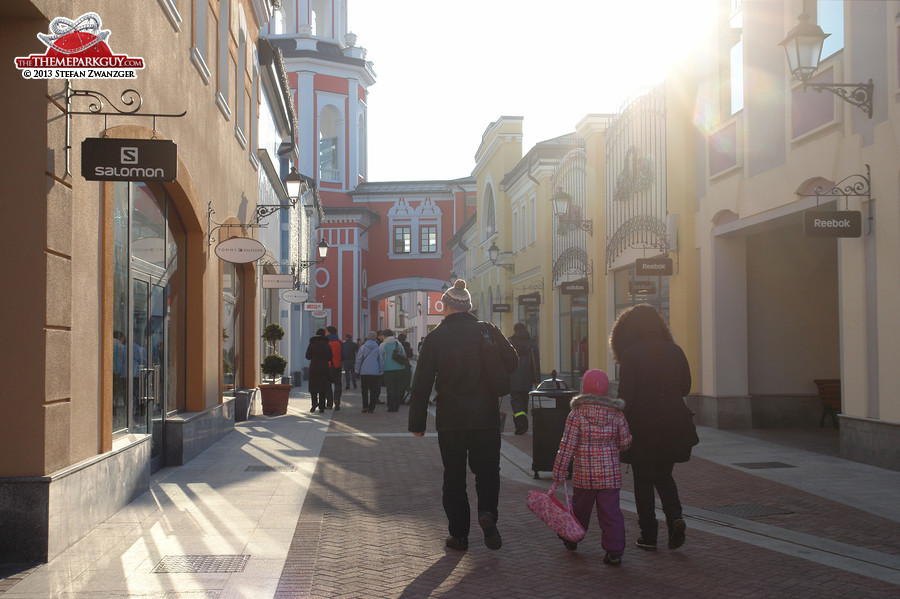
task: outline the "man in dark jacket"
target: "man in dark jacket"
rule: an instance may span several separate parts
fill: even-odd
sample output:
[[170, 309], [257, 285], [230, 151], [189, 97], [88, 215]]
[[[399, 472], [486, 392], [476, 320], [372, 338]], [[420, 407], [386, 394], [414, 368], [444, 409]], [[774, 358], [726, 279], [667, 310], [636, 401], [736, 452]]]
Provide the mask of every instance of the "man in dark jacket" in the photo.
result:
[[516, 436], [526, 433], [528, 429], [527, 408], [528, 394], [532, 389], [534, 384], [540, 383], [540, 371], [539, 352], [537, 344], [530, 336], [524, 323], [518, 321], [514, 326], [514, 334], [508, 339], [515, 349], [519, 357], [518, 369], [510, 376], [510, 404], [513, 412]]
[[343, 348], [342, 362], [344, 367], [345, 381], [345, 390], [350, 390], [351, 380], [353, 388], [357, 389], [357, 381], [355, 369], [355, 362], [359, 346], [353, 339], [352, 334], [346, 333]]
[[[483, 529], [485, 544], [489, 549], [499, 549], [503, 544], [497, 528], [499, 492], [500, 428], [499, 401], [489, 390], [482, 373], [481, 350], [482, 329], [476, 317], [470, 313], [472, 302], [464, 281], [460, 279], [442, 297], [446, 314], [441, 324], [428, 334], [423, 343], [413, 381], [409, 414], [409, 431], [419, 438], [425, 434], [428, 405], [433, 386], [437, 393], [435, 422], [444, 470], [443, 481], [443, 503], [450, 535], [446, 540], [446, 547], [458, 550], [467, 550], [470, 524], [470, 508], [466, 491], [466, 463], [475, 475], [479, 526]], [[489, 331], [508, 373], [515, 371], [518, 361], [515, 350], [496, 327], [489, 323], [482, 323]]]
[[332, 391], [329, 364], [332, 358], [332, 352], [324, 329], [318, 329], [315, 337], [311, 338], [305, 354], [306, 358], [310, 360], [308, 386], [312, 402], [311, 413], [317, 410], [322, 414], [330, 401]]

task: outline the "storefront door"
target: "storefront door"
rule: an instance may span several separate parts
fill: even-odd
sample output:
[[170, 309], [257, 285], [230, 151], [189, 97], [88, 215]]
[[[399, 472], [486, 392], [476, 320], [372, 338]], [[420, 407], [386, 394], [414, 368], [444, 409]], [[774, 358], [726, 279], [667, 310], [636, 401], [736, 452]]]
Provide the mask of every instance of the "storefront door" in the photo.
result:
[[167, 354], [169, 337], [168, 332], [169, 319], [166, 298], [166, 289], [162, 281], [152, 282], [152, 276], [135, 270], [132, 288], [133, 307], [132, 312], [132, 385], [133, 431], [151, 434], [151, 472], [159, 469], [163, 464], [165, 399]]

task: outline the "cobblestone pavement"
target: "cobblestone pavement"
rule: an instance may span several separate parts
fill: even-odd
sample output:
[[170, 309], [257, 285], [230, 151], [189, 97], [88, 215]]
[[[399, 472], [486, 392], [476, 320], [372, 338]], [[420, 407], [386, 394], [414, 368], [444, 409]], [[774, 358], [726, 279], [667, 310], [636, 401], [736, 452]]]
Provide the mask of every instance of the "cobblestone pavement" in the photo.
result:
[[[660, 550], [646, 553], [632, 546], [638, 534], [627, 473], [623, 496], [628, 546], [621, 568], [605, 565], [595, 520], [576, 552], [571, 552], [524, 506], [528, 490], [548, 487], [549, 473], [542, 473], [543, 480], [533, 480], [526, 460], [503, 460], [499, 527], [504, 546], [496, 552], [483, 547], [480, 530], [474, 524], [467, 553], [445, 549], [446, 521], [441, 504], [441, 465], [436, 435], [416, 438], [406, 432], [407, 408], [387, 414], [381, 405], [375, 414], [361, 414], [358, 393], [345, 392], [342, 410], [333, 415], [276, 592], [275, 598], [570, 597], [785, 597], [900, 597], [900, 522], [877, 516], [752, 474], [696, 457], [675, 469], [688, 525], [687, 542], [679, 551], [666, 550], [662, 524]], [[504, 434], [504, 454], [530, 455], [533, 437]], [[743, 508], [774, 514], [740, 518], [719, 512]], [[470, 474], [470, 498], [474, 502], [474, 481]]]

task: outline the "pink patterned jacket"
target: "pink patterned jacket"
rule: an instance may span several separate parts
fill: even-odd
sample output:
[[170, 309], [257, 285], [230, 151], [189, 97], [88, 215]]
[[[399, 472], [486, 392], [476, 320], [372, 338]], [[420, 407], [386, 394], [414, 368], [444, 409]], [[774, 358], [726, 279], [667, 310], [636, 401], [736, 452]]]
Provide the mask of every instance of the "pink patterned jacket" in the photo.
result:
[[574, 487], [586, 489], [612, 489], [621, 488], [621, 469], [618, 452], [631, 446], [632, 438], [623, 412], [624, 400], [585, 394], [575, 397], [571, 403], [571, 411], [567, 417], [565, 429], [553, 469], [553, 479], [559, 481], [565, 479], [570, 461], [574, 460], [572, 483]]

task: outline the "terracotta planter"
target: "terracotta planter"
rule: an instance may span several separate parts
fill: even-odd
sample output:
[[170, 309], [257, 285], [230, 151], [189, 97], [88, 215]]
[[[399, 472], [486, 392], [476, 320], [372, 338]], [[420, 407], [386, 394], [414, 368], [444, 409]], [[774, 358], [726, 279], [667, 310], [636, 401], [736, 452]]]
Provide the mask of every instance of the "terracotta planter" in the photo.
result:
[[289, 384], [267, 384], [263, 385], [259, 385], [262, 399], [263, 415], [281, 415], [286, 414], [287, 410], [290, 392], [293, 387]]

